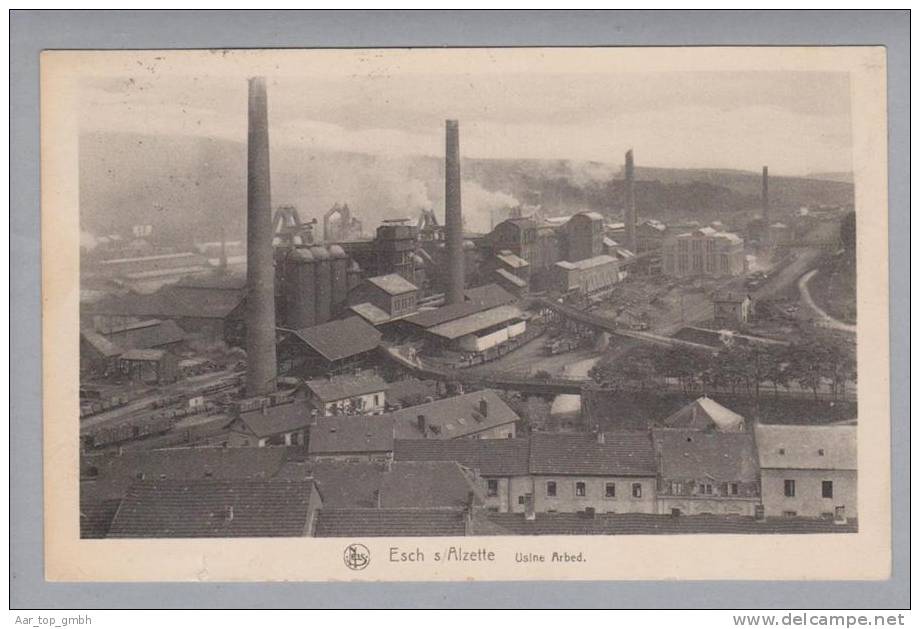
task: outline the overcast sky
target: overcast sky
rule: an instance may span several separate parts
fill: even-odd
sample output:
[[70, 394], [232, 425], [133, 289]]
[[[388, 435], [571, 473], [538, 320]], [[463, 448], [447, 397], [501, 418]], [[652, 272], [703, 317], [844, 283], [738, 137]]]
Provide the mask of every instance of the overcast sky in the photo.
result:
[[[531, 71], [519, 74], [369, 75], [298, 79], [289, 75], [268, 79], [271, 142], [301, 144], [309, 148], [395, 155], [443, 155], [443, 119], [460, 119], [462, 153], [465, 157], [580, 159], [619, 164], [626, 149], [634, 148], [639, 166], [736, 168], [755, 171], [768, 164], [772, 173], [793, 175], [851, 170], [851, 124], [848, 74], [842, 73], [793, 72], [684, 72], [609, 74], [541, 74]], [[86, 79], [81, 94], [80, 130], [211, 136], [245, 142], [246, 133], [246, 78], [150, 73], [141, 69], [120, 77]]]

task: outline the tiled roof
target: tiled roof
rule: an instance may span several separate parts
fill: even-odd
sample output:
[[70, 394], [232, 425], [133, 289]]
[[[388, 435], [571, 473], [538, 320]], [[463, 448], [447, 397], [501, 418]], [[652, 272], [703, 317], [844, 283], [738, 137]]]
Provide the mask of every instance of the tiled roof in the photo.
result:
[[603, 444], [594, 434], [534, 433], [531, 438], [530, 470], [534, 474], [612, 476], [655, 476], [657, 471], [656, 460], [649, 434], [644, 431], [612, 431], [603, 433]]
[[[843, 525], [836, 524], [831, 520], [796, 518], [769, 518], [763, 522], [758, 522], [754, 518], [734, 515], [701, 515], [673, 517], [668, 515], [625, 513], [621, 514], [598, 514], [593, 517], [578, 513], [537, 513], [535, 520], [526, 520], [523, 513], [487, 513], [485, 517], [505, 531], [504, 535], [643, 535], [666, 534], [804, 534], [854, 533], [858, 531], [858, 523], [854, 519]], [[483, 529], [480, 534], [491, 534], [488, 530]]]
[[313, 394], [320, 400], [324, 402], [331, 402], [346, 399], [353, 397], [388, 390], [388, 385], [384, 380], [375, 374], [345, 374], [307, 381], [306, 385]]
[[381, 333], [358, 316], [353, 316], [345, 319], [332, 321], [293, 332], [297, 337], [327, 360], [336, 361], [370, 351], [378, 347], [381, 339]]
[[[492, 390], [483, 390], [446, 398], [394, 411], [388, 415], [395, 421], [395, 435], [400, 439], [418, 439], [422, 438], [449, 439], [468, 436], [517, 421], [520, 417]], [[425, 416], [426, 433], [422, 434], [419, 429], [419, 415]], [[482, 400], [486, 403], [486, 414], [480, 413]]]
[[301, 455], [303, 448], [273, 447], [255, 448], [186, 447], [180, 448], [152, 450], [128, 450], [120, 454], [106, 454], [85, 456], [81, 457], [81, 478], [94, 478], [81, 484], [81, 497], [97, 501], [101, 500], [121, 498], [130, 484], [136, 480], [190, 480], [211, 478], [217, 480], [272, 478], [286, 461]]
[[454, 461], [484, 476], [526, 476], [529, 472], [530, 439], [461, 439], [445, 440], [419, 439], [395, 440], [394, 445], [394, 461]]
[[130, 487], [117, 512], [109, 530], [109, 538], [189, 538], [212, 537], [293, 537], [307, 534], [309, 503], [313, 485], [311, 481], [294, 481], [246, 480], [224, 481], [200, 480], [196, 481], [139, 481]]
[[392, 451], [394, 426], [392, 418], [387, 416], [365, 416], [345, 416], [319, 417], [314, 425], [310, 427], [309, 444], [309, 454], [314, 455], [344, 454], [351, 453], [380, 453]]
[[481, 504], [482, 500], [471, 473], [462, 469], [455, 461], [422, 462], [360, 462], [316, 461], [310, 466], [325, 508], [362, 508], [379, 506], [383, 508], [462, 508], [469, 504], [471, 493], [475, 504]]
[[662, 424], [670, 428], [701, 430], [713, 429], [721, 431], [739, 431], [744, 429], [744, 417], [728, 409], [707, 397], [701, 397], [685, 406], [665, 419]]
[[784, 469], [857, 470], [857, 425], [802, 426], [758, 424], [755, 429], [760, 468]]
[[113, 519], [121, 502], [121, 498], [101, 500], [80, 500], [80, 539], [98, 539], [105, 538], [108, 534]]
[[683, 430], [666, 429], [653, 431], [653, 437], [660, 464], [660, 474], [662, 478], [687, 480], [708, 478], [717, 481], [732, 481], [753, 482], [758, 479], [757, 459], [754, 444], [753, 434], [749, 432], [707, 432], [695, 430]]
[[416, 286], [398, 274], [393, 273], [391, 274], [368, 278], [367, 281], [373, 284], [387, 293], [391, 295], [398, 295], [419, 290]]
[[395, 537], [418, 536], [463, 536], [466, 532], [466, 516], [463, 510], [435, 509], [330, 509], [324, 508], [318, 515], [314, 533], [316, 537]]
[[490, 327], [521, 318], [523, 313], [520, 308], [514, 305], [505, 305], [476, 313], [429, 328], [427, 332], [443, 338], [453, 340], [485, 329]]
[[260, 438], [300, 430], [308, 426], [311, 420], [311, 408], [301, 402], [293, 402], [269, 406], [261, 409], [240, 413], [239, 418], [252, 433]]

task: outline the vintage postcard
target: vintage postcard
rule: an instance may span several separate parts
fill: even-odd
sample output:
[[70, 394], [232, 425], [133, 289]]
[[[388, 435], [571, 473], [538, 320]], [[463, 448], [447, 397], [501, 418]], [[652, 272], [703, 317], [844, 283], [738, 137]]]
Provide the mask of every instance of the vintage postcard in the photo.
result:
[[55, 581], [886, 579], [890, 571], [886, 58], [882, 47], [609, 48], [47, 51], [41, 61], [46, 576]]

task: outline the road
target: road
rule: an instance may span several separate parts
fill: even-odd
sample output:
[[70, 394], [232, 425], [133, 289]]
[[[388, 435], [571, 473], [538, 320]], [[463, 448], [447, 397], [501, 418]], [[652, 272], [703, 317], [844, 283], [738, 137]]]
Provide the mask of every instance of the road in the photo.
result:
[[817, 305], [810, 293], [808, 286], [811, 279], [819, 272], [816, 268], [804, 274], [799, 280], [798, 286], [803, 302], [812, 311], [816, 318], [815, 323], [820, 326], [853, 334], [856, 334], [856, 326], [841, 321], [832, 317]]

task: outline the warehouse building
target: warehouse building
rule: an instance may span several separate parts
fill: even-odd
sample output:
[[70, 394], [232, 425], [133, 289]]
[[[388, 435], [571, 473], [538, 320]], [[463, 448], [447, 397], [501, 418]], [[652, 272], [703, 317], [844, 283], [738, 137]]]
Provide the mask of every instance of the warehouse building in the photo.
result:
[[319, 325], [298, 330], [279, 329], [278, 356], [280, 373], [307, 378], [315, 378], [323, 375], [353, 372], [362, 368], [371, 366], [382, 337], [378, 330], [358, 316], [353, 316], [345, 319], [332, 321]]
[[607, 255], [600, 255], [595, 257], [582, 260], [576, 262], [562, 261], [555, 263], [553, 267], [552, 284], [553, 290], [564, 294], [572, 292], [577, 292], [583, 295], [596, 295], [610, 290], [621, 281], [621, 275], [620, 262], [614, 257]]

